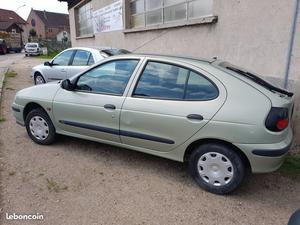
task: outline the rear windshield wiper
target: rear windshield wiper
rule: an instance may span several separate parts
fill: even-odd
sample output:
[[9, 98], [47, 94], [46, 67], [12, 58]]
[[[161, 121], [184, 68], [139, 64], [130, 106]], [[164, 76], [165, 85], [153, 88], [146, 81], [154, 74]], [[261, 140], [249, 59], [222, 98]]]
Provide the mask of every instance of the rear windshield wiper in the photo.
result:
[[271, 91], [275, 91], [288, 96], [288, 97], [292, 97], [294, 94], [291, 92], [289, 92], [280, 88], [276, 87], [271, 84], [267, 82], [261, 78], [251, 73], [232, 67], [228, 66], [226, 68], [242, 75], [245, 76], [250, 79], [259, 84], [263, 86]]

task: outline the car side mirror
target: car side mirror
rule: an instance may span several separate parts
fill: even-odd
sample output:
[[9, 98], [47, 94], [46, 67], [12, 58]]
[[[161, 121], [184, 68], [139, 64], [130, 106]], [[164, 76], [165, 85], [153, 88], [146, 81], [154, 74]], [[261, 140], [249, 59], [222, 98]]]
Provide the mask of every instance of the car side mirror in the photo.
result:
[[52, 64], [52, 63], [48, 61], [46, 61], [45, 63], [44, 61], [44, 66], [50, 66], [51, 68]]
[[69, 79], [66, 79], [62, 81], [61, 86], [62, 88], [68, 91], [70, 91], [74, 90], [74, 86]]

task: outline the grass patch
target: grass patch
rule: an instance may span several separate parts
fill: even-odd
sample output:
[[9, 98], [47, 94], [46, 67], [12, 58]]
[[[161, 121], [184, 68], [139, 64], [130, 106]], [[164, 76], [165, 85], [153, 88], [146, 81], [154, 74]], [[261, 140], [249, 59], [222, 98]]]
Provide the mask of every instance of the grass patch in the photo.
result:
[[284, 162], [279, 171], [280, 171], [280, 173], [294, 180], [300, 181], [300, 157], [298, 156], [291, 155], [287, 155]]
[[44, 173], [40, 173], [36, 176], [39, 177], [44, 176]]
[[46, 178], [47, 186], [47, 187], [50, 192], [54, 192], [58, 193], [59, 192], [68, 190], [68, 186], [64, 186], [62, 187], [55, 181], [51, 178], [51, 179]]
[[9, 171], [9, 176], [13, 176], [17, 173], [15, 171], [11, 171], [10, 173]]
[[62, 51], [56, 51], [52, 52], [46, 55], [42, 55], [36, 57], [38, 58], [45, 59], [50, 59], [54, 58], [57, 54], [61, 52]]
[[3, 122], [7, 120], [3, 117], [0, 117], [0, 122]]
[[18, 74], [13, 70], [9, 71], [7, 71], [5, 75], [6, 78], [11, 78], [16, 76]]

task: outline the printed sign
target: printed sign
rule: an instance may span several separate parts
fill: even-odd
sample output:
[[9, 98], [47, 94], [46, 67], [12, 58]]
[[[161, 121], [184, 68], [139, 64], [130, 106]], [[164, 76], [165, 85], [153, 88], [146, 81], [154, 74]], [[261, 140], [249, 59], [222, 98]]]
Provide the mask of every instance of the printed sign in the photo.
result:
[[114, 3], [93, 12], [93, 19], [94, 33], [104, 32], [108, 32], [112, 31], [121, 30], [123, 29], [122, 8], [122, 0], [115, 2]]

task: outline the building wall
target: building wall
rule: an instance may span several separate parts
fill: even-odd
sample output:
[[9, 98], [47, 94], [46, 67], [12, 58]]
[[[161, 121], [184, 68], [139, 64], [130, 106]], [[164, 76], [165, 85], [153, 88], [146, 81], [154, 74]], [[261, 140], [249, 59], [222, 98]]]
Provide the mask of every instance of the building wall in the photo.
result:
[[46, 38], [49, 39], [56, 39], [57, 35], [61, 32], [63, 31], [67, 31], [69, 34], [70, 30], [69, 27], [63, 26], [59, 26], [61, 27], [47, 27], [46, 30]]
[[[32, 10], [29, 15], [27, 19], [27, 32], [29, 37], [29, 33], [32, 28], [36, 30], [37, 36], [38, 37], [44, 38], [46, 37], [46, 33], [45, 26], [41, 19], [35, 14], [33, 10]], [[35, 21], [35, 27], [32, 26], [31, 21], [33, 18]]]
[[[124, 33], [121, 31], [102, 33], [97, 33], [94, 38], [76, 39], [74, 16], [74, 8], [69, 10], [70, 16], [70, 23], [72, 46], [112, 46], [127, 49], [136, 52], [141, 52], [184, 55], [191, 56], [211, 58], [215, 56], [252, 70], [263, 75], [274, 77], [276, 81], [279, 85], [283, 85], [284, 76], [290, 32], [295, 1], [291, 0], [284, 1], [280, 0], [253, 0], [249, 1], [233, 0], [214, 0], [214, 14], [218, 16], [218, 22], [214, 24], [196, 25], [166, 29], [131, 33]], [[300, 22], [298, 18], [297, 28], [297, 32], [290, 73], [291, 84], [290, 89], [294, 90], [299, 100], [300, 89], [300, 69], [299, 65], [300, 59]], [[101, 8], [113, 2], [112, 0], [92, 0], [93, 11]], [[299, 119], [299, 101], [297, 99], [296, 115]], [[300, 130], [300, 122], [296, 122], [297, 132]], [[298, 140], [300, 144], [300, 136]]]

